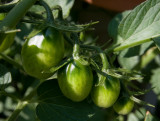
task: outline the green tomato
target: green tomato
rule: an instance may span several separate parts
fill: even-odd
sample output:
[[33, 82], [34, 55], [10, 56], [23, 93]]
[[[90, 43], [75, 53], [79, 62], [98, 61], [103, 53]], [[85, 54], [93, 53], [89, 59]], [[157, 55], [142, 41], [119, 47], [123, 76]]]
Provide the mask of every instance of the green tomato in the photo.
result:
[[117, 78], [109, 77], [111, 76], [107, 77], [105, 81], [101, 84], [97, 85], [94, 86], [92, 90], [91, 95], [93, 101], [97, 106], [105, 108], [111, 107], [116, 101], [119, 95], [120, 91], [120, 83], [118, 79]]
[[133, 101], [127, 97], [122, 97], [119, 99], [118, 100], [114, 105], [113, 107], [114, 109], [118, 114], [125, 115], [132, 111], [132, 110], [134, 106], [134, 101]]
[[[3, 40], [3, 41], [0, 45], [0, 52], [2, 52], [9, 48], [13, 43], [14, 42], [14, 38], [16, 34], [17, 33], [9, 33], [11, 34], [7, 34]], [[0, 20], [3, 20], [5, 18], [6, 14], [5, 13], [1, 13], [0, 16]]]
[[40, 79], [44, 79], [48, 78], [53, 75], [50, 73], [42, 73], [42, 71], [49, 69], [54, 66], [55, 66], [63, 59], [64, 53], [64, 41], [63, 37], [61, 33], [55, 29], [51, 28], [48, 28], [44, 30], [37, 35], [26, 41], [23, 46], [22, 51], [21, 53], [23, 66], [25, 70], [28, 74], [32, 76]]
[[78, 102], [84, 100], [89, 94], [91, 90], [93, 81], [93, 74], [91, 69], [90, 66], [83, 65], [77, 61], [75, 60], [73, 61], [64, 67], [59, 70], [58, 71], [58, 81], [60, 88], [62, 92], [65, 96], [73, 101]]

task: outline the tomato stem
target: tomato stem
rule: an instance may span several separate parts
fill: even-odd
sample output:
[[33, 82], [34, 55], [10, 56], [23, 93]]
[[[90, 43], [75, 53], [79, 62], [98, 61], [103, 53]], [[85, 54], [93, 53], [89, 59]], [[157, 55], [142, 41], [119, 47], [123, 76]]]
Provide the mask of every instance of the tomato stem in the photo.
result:
[[94, 46], [84, 45], [80, 45], [80, 47], [85, 48], [93, 49], [97, 51], [100, 55], [102, 61], [103, 67], [102, 66], [102, 71], [106, 71], [109, 67], [109, 63], [107, 59], [106, 55], [100, 47]]
[[79, 58], [79, 49], [80, 51], [79, 40], [78, 35], [76, 33], [72, 33], [71, 36], [73, 39], [75, 43], [73, 47], [73, 58], [75, 59]]
[[0, 53], [0, 56], [6, 61], [20, 69], [23, 70], [23, 69], [22, 65], [21, 65], [8, 56], [2, 53]]
[[17, 118], [20, 112], [30, 103], [32, 103], [33, 96], [34, 97], [35, 97], [37, 89], [39, 86], [43, 81], [44, 80], [40, 80], [40, 81], [34, 89], [25, 97], [21, 100], [19, 100], [19, 101], [16, 108], [12, 114], [7, 120], [8, 121], [16, 121]]
[[27, 101], [19, 101], [17, 105], [16, 109], [8, 119], [7, 121], [16, 121], [17, 118], [19, 114], [28, 103]]
[[[102, 70], [102, 71], [106, 71], [109, 67], [109, 63], [106, 56], [105, 52], [103, 52], [103, 51], [100, 47], [87, 45], [79, 45], [79, 46], [83, 48], [85, 48], [89, 49], [87, 48], [95, 50], [98, 52], [99, 52], [100, 56], [102, 60], [103, 65]], [[78, 50], [79, 53], [79, 47], [77, 47], [77, 45], [74, 45], [73, 54], [76, 54]], [[65, 33], [64, 35], [65, 39], [70, 43], [73, 44], [72, 40], [69, 38], [68, 37]], [[73, 41], [74, 39], [76, 44], [77, 42], [79, 44], [78, 40], [78, 36], [71, 35], [73, 36]]]
[[51, 24], [53, 24], [54, 20], [54, 19], [51, 8], [49, 6], [45, 1], [41, 0], [39, 1], [39, 5], [42, 5], [45, 9], [47, 13], [47, 22]]
[[58, 10], [58, 18], [59, 20], [63, 20], [63, 12], [61, 6], [58, 5], [53, 8]]
[[75, 59], [79, 58], [79, 48], [80, 48], [78, 44], [75, 44], [73, 48], [73, 58]]

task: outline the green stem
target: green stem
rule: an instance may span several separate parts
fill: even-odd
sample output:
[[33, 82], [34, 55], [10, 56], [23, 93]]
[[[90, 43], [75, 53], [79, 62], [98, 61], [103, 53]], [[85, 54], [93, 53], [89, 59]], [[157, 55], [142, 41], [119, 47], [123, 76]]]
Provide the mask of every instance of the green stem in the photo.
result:
[[86, 45], [80, 45], [80, 47], [85, 48], [93, 49], [97, 51], [100, 55], [102, 61], [103, 67], [102, 66], [102, 71], [106, 71], [109, 67], [109, 65], [106, 55], [99, 47]]
[[12, 114], [8, 119], [7, 121], [16, 121], [17, 118], [19, 114], [25, 107], [26, 106], [30, 103], [31, 103], [33, 98], [35, 97], [37, 89], [39, 86], [43, 81], [41, 80], [39, 84], [37, 84], [37, 86], [29, 93], [31, 94], [29, 94], [25, 97], [24, 97], [22, 101], [19, 101], [16, 108]]
[[73, 39], [75, 43], [73, 47], [73, 57], [74, 59], [79, 58], [80, 45], [79, 44], [79, 38], [77, 34], [76, 33], [72, 33], [71, 36]]
[[58, 18], [59, 20], [63, 20], [63, 12], [61, 6], [58, 5], [53, 8], [58, 10]]
[[56, 71], [61, 68], [67, 64], [74, 59], [72, 58], [74, 57], [69, 57], [71, 58], [68, 58], [62, 61], [56, 66], [49, 69], [49, 72], [48, 70], [43, 72], [44, 73], [52, 73]]
[[19, 29], [15, 29], [13, 30], [1, 31], [0, 32], [2, 32], [6, 34], [19, 32], [22, 30]]
[[7, 121], [16, 121], [17, 118], [19, 114], [28, 103], [27, 101], [19, 101], [17, 106], [15, 110], [12, 114], [8, 119]]
[[[105, 54], [101, 49], [101, 48], [95, 46], [83, 45], [79, 45], [78, 37], [73, 34], [71, 36], [73, 37], [73, 41], [74, 39], [76, 44], [74, 45], [73, 54], [76, 54], [78, 52], [79, 54], [79, 46], [83, 48], [85, 48], [95, 50], [98, 52], [99, 52], [100, 56], [102, 60], [103, 66], [102, 71], [106, 71], [109, 67], [109, 64], [107, 58]], [[64, 34], [64, 36], [66, 39], [66, 40], [72, 44], [73, 44], [72, 40], [69, 38]]]
[[147, 40], [143, 40], [141, 41], [135, 42], [128, 44], [116, 47], [117, 48], [113, 48], [113, 51], [116, 52], [123, 50], [127, 48], [130, 48], [144, 43], [149, 42], [152, 40], [150, 39], [145, 39]]
[[54, 22], [54, 19], [51, 8], [50, 8], [46, 2], [42, 0], [40, 0], [39, 3], [39, 5], [42, 5], [45, 9], [47, 13], [47, 22], [51, 24]]
[[16, 26], [19, 21], [25, 14], [28, 10], [37, 0], [23, 0], [20, 2], [10, 11], [2, 22], [1, 24], [0, 22], [0, 29], [9, 30], [7, 29], [12, 29]]
[[109, 69], [109, 64], [106, 56], [104, 52], [102, 51], [100, 54], [100, 56], [102, 60], [103, 68], [102, 66], [102, 71], [107, 71], [108, 67]]
[[8, 56], [2, 53], [0, 53], [0, 56], [6, 61], [20, 69], [23, 70], [23, 69], [22, 65], [21, 65]]
[[79, 50], [80, 48], [78, 44], [75, 44], [73, 48], [73, 57], [75, 60], [78, 56], [79, 58]]

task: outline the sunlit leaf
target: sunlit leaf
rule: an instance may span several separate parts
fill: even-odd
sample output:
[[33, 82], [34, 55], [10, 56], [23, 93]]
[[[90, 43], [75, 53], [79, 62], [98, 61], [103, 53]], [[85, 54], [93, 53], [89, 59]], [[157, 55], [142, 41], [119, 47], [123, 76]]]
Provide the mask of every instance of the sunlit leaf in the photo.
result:
[[160, 36], [159, 25], [160, 27], [160, 8], [159, 10], [160, 5], [160, 1], [158, 0], [147, 0], [147, 1], [141, 4], [131, 11], [125, 19], [123, 19], [119, 25], [118, 32], [119, 35], [123, 41], [120, 46], [114, 49], [114, 51], [118, 51], [141, 44], [145, 42], [151, 41], [151, 39], [156, 37]]

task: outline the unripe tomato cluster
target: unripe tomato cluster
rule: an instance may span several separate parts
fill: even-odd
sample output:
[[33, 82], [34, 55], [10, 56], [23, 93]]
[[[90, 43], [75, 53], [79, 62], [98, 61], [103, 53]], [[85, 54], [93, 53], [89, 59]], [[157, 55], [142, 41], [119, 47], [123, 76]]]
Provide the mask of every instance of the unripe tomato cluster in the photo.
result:
[[[94, 78], [91, 67], [88, 65], [84, 65], [77, 60], [72, 60], [71, 62], [59, 69], [57, 73], [58, 81], [59, 86], [63, 94], [68, 98], [73, 101], [78, 102], [83, 100], [91, 94], [92, 99], [95, 104], [100, 107], [107, 108], [113, 106], [116, 112], [124, 115], [128, 113], [132, 110], [134, 103], [134, 102], [130, 100], [123, 97], [123, 98], [118, 99], [120, 91], [120, 81], [116, 78], [110, 77], [112, 76], [105, 77], [105, 79], [103, 83], [96, 85], [98, 84], [93, 85], [93, 78]], [[42, 71], [49, 69], [52, 67], [57, 66], [62, 60], [64, 56], [65, 50], [64, 39], [61, 33], [57, 30], [49, 27], [33, 37], [29, 39], [27, 39], [23, 46], [21, 54], [22, 58], [22, 61], [24, 69], [29, 75], [39, 79], [46, 79], [52, 76], [54, 74], [52, 73], [42, 73]]]

